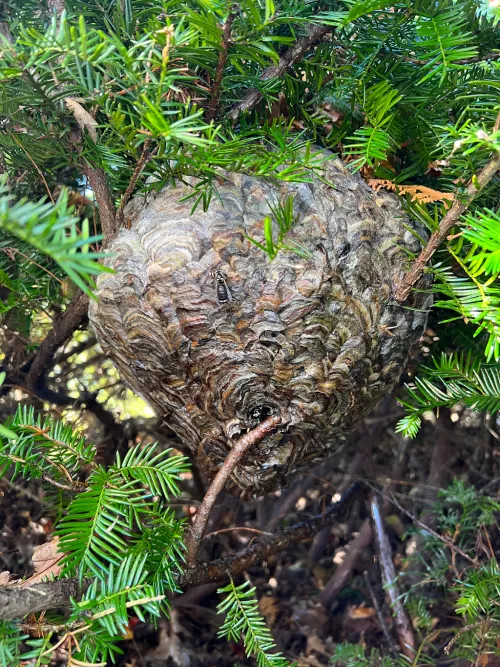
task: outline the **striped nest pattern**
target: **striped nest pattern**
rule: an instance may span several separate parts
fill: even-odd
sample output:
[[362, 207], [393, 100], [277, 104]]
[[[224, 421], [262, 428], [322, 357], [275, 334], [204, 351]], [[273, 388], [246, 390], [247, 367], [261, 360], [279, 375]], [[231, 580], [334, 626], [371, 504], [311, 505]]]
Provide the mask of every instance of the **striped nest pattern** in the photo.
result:
[[[281, 414], [284, 426], [251, 449], [234, 473], [229, 485], [231, 492], [246, 496], [268, 492], [284, 486], [292, 474], [339, 450], [361, 419], [391, 390], [399, 378], [411, 345], [422, 332], [426, 316], [420, 311], [401, 307], [391, 298], [395, 282], [403, 277], [408, 261], [404, 249], [418, 253], [421, 245], [409, 231], [397, 197], [386, 192], [373, 193], [360, 178], [349, 173], [339, 160], [328, 162], [327, 181], [293, 184], [222, 172], [218, 193], [206, 213], [199, 209], [190, 216], [191, 202], [179, 202], [191, 191], [188, 185], [165, 189], [157, 195], [131, 201], [125, 212], [131, 229], [122, 230], [109, 249], [114, 255], [108, 262], [116, 272], [98, 277], [98, 299], [90, 308], [91, 321], [103, 350], [114, 360], [125, 383], [145, 399], [180, 437], [210, 479], [214, 476], [235, 440], [269, 415]], [[297, 223], [288, 237], [310, 251], [307, 259], [282, 250], [272, 262], [245, 237], [262, 238], [263, 219], [270, 214], [270, 206], [282, 201], [292, 195]], [[424, 307], [424, 296], [414, 295], [413, 307]]]

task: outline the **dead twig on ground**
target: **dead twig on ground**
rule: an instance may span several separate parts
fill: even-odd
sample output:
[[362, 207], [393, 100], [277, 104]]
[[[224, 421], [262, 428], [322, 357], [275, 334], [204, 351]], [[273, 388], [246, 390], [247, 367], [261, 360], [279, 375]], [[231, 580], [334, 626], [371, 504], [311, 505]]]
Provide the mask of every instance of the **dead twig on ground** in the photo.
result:
[[271, 432], [281, 423], [281, 416], [271, 416], [251, 431], [242, 436], [236, 443], [229, 453], [206, 493], [196, 515], [186, 540], [187, 553], [186, 562], [188, 567], [193, 567], [196, 563], [199, 547], [211, 512], [216, 500], [232, 473], [247, 451], [255, 444], [259, 442]]
[[398, 635], [401, 651], [409, 658], [413, 658], [416, 644], [410, 621], [407, 615], [400, 598], [396, 582], [396, 572], [392, 557], [392, 551], [389, 540], [385, 531], [383, 512], [379, 500], [378, 495], [374, 494], [370, 502], [370, 509], [373, 525], [373, 531], [376, 539], [380, 568], [383, 582], [388, 594], [394, 614], [396, 631]]
[[398, 651], [388, 627], [374, 589], [371, 583], [369, 575], [366, 570], [364, 573], [364, 578], [366, 586], [374, 607], [381, 627], [389, 647], [391, 654], [396, 658], [398, 654]]

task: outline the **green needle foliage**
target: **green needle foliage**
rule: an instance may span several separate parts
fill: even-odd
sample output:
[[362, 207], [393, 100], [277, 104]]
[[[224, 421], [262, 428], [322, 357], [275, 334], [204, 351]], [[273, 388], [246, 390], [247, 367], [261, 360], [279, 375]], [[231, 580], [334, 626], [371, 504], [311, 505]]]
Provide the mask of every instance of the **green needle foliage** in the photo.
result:
[[226, 593], [226, 597], [218, 606], [218, 612], [226, 615], [226, 619], [218, 635], [236, 642], [243, 638], [245, 650], [247, 657], [251, 655], [255, 657], [258, 667], [294, 667], [279, 653], [270, 652], [275, 648], [275, 644], [262, 616], [259, 611], [258, 603], [255, 597], [255, 589], [248, 580], [237, 587], [232, 580], [226, 587], [217, 590], [219, 594]]
[[[418, 541], [418, 545], [405, 560], [401, 582], [410, 584], [403, 598], [406, 608], [418, 622], [417, 629], [423, 638], [423, 645], [433, 636], [433, 618], [437, 607], [447, 609], [451, 618], [457, 618], [457, 627], [450, 628], [451, 640], [444, 646], [446, 653], [457, 659], [462, 657], [472, 661], [477, 658], [479, 645], [484, 653], [498, 654], [498, 598], [500, 594], [500, 574], [497, 563], [494, 558], [472, 565], [436, 536], [413, 526], [409, 532]], [[453, 536], [451, 545], [460, 549], [471, 557], [478, 557], [478, 545], [488, 532], [495, 529], [499, 514], [500, 506], [497, 500], [480, 494], [472, 487], [456, 478], [449, 487], [439, 491], [438, 498], [432, 509], [439, 535]], [[420, 652], [419, 660], [426, 660], [435, 665], [443, 653], [436, 652], [431, 660], [432, 653], [426, 657]], [[460, 616], [464, 622], [460, 626]]]
[[[61, 422], [37, 417], [32, 408], [20, 408], [0, 436], [0, 476], [9, 475], [11, 480], [20, 475], [29, 480], [40, 479], [45, 490], [62, 490], [61, 504], [65, 514], [56, 527], [61, 555], [61, 578], [74, 576], [91, 583], [82, 599], [73, 602], [70, 617], [54, 619], [54, 628], [40, 640], [28, 643], [32, 648], [30, 654], [21, 649], [26, 639], [13, 624], [2, 624], [0, 628], [0, 664], [17, 665], [17, 660], [36, 658], [38, 664], [48, 664], [51, 648], [64, 632], [79, 639], [71, 651], [72, 659], [94, 663], [113, 658], [120, 652], [119, 643], [132, 613], [141, 619], [155, 619], [162, 613], [168, 613], [167, 591], [176, 591], [175, 574], [180, 572], [183, 562], [183, 521], [176, 518], [168, 503], [179, 494], [178, 480], [189, 468], [183, 455], [172, 455], [171, 450], [158, 451], [154, 444], [132, 447], [122, 460], [118, 455], [115, 464], [106, 469], [95, 462], [96, 449], [70, 427]], [[82, 481], [82, 470], [88, 470], [87, 478]]]
[[408, 387], [409, 400], [400, 401], [408, 411], [408, 415], [399, 421], [396, 430], [409, 437], [415, 437], [419, 428], [422, 414], [426, 411], [441, 407], [451, 407], [461, 402], [471, 409], [490, 412], [494, 414], [500, 410], [500, 364], [487, 364], [471, 355], [465, 355], [457, 353], [448, 355], [443, 353], [440, 358], [433, 358], [434, 367], [422, 367], [423, 374], [415, 379], [415, 383]]
[[294, 213], [293, 208], [293, 196], [286, 196], [283, 205], [280, 201], [275, 205], [269, 204], [275, 223], [278, 228], [278, 235], [276, 241], [273, 237], [273, 222], [270, 216], [265, 216], [263, 223], [263, 231], [264, 239], [262, 243], [257, 241], [253, 237], [247, 236], [248, 240], [266, 253], [271, 261], [274, 259], [280, 250], [289, 251], [293, 252], [307, 259], [311, 254], [298, 243], [289, 239], [286, 243], [284, 239], [298, 221], [297, 217]]
[[[22, 243], [14, 243], [10, 254], [13, 256], [7, 271], [2, 271], [4, 285], [12, 290], [16, 290], [18, 280], [16, 262], [16, 254], [20, 255], [27, 261], [44, 270], [43, 266], [36, 262], [36, 255], [45, 255], [57, 265], [77, 286], [90, 295], [94, 285], [91, 276], [110, 270], [96, 261], [103, 257], [103, 253], [91, 252], [88, 247], [102, 239], [100, 235], [90, 236], [88, 220], [80, 221], [68, 204], [67, 192], [63, 191], [55, 203], [41, 201], [35, 204], [25, 199], [12, 203], [13, 196], [9, 195], [5, 175], [0, 177], [0, 228]], [[46, 272], [57, 280], [47, 267]], [[27, 253], [22, 251], [21, 247], [27, 249]], [[27, 277], [22, 275], [23, 283]], [[25, 290], [23, 285], [19, 291]]]

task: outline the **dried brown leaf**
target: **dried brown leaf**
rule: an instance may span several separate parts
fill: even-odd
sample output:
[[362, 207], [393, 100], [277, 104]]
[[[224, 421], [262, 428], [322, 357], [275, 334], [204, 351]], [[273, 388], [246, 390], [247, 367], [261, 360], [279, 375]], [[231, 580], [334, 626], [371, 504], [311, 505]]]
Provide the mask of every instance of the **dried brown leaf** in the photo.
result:
[[32, 557], [32, 561], [35, 568], [34, 574], [20, 585], [24, 587], [30, 586], [52, 576], [56, 576], [61, 572], [61, 568], [58, 564], [64, 556], [58, 549], [59, 538], [55, 537], [50, 541], [35, 547]]
[[432, 203], [438, 201], [454, 201], [454, 194], [446, 192], [441, 192], [425, 186], [417, 185], [406, 186], [398, 184], [386, 179], [377, 179], [371, 178], [367, 180], [368, 185], [376, 192], [383, 188], [394, 191], [398, 194], [409, 194], [412, 201], [418, 201], [422, 203]]
[[0, 586], [4, 586], [9, 584], [10, 580], [10, 572], [8, 571], [4, 571], [0, 572]]

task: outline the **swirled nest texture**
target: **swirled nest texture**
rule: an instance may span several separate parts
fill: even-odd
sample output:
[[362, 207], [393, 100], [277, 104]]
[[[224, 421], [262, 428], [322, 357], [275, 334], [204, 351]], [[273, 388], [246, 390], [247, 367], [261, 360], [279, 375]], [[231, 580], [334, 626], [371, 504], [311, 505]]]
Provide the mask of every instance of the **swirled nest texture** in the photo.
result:
[[[324, 181], [316, 178], [311, 183], [291, 184], [231, 173], [221, 173], [218, 198], [212, 201], [207, 212], [198, 209], [190, 216], [192, 203], [179, 201], [192, 191], [188, 185], [165, 189], [155, 196], [133, 200], [125, 212], [131, 229], [121, 231], [109, 249], [114, 255], [108, 262], [116, 272], [98, 277], [98, 300], [91, 305], [90, 318], [101, 346], [115, 362], [125, 383], [152, 405], [196, 457], [207, 477], [212, 478], [237, 438], [269, 415], [281, 414], [284, 426], [253, 447], [233, 473], [229, 491], [245, 495], [265, 493], [285, 485], [292, 474], [337, 451], [362, 418], [394, 387], [406, 361], [410, 345], [421, 335], [426, 316], [420, 311], [403, 307], [392, 299], [393, 285], [403, 277], [409, 262], [405, 251], [418, 252], [421, 245], [404, 226], [409, 224], [396, 197], [386, 192], [373, 193], [358, 176], [351, 175], [339, 160], [330, 161]], [[264, 217], [288, 196], [292, 196], [297, 223], [287, 238], [308, 249], [307, 259], [283, 249], [272, 261], [246, 237], [262, 238]], [[422, 307], [424, 296], [414, 295], [413, 307]]]

